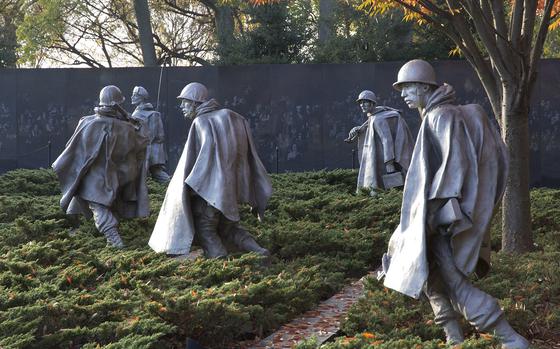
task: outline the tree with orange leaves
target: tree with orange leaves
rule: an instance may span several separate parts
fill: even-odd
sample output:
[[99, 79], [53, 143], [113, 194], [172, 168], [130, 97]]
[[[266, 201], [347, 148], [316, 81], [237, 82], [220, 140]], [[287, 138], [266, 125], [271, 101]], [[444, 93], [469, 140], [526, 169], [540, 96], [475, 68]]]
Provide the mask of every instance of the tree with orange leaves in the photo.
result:
[[502, 128], [502, 133], [508, 149], [510, 161], [510, 169], [502, 205], [502, 250], [509, 252], [525, 252], [533, 247], [531, 224], [529, 188], [529, 112], [530, 100], [538, 70], [538, 65], [549, 30], [555, 29], [560, 23], [559, 11], [560, 1], [554, 0], [512, 0], [508, 3], [501, 0], [448, 0], [444, 1], [428, 0], [364, 0], [361, 7], [373, 14], [381, 13], [395, 7], [404, 9], [406, 20], [416, 20], [420, 25], [428, 24], [440, 29], [456, 44], [458, 49], [475, 70], [486, 92], [495, 115]]
[[525, 252], [533, 247], [531, 224], [529, 188], [529, 114], [530, 100], [538, 70], [538, 66], [548, 32], [560, 26], [560, 0], [554, 0], [448, 0], [444, 1], [432, 0], [363, 0], [361, 7], [373, 14], [383, 13], [392, 8], [400, 8], [404, 10], [406, 20], [416, 20], [420, 25], [428, 24], [444, 31], [475, 70], [486, 92], [495, 115], [502, 128], [502, 133], [508, 149], [510, 161], [510, 169], [502, 205], [502, 249], [508, 252]]

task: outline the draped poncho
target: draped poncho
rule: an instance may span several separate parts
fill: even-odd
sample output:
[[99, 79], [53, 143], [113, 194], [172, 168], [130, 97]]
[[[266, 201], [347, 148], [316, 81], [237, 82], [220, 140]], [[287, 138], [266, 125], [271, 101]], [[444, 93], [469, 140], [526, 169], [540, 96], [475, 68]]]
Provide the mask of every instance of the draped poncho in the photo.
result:
[[262, 215], [272, 191], [269, 177], [257, 153], [251, 134], [248, 122], [240, 115], [228, 109], [220, 109], [217, 102], [212, 99], [197, 107], [197, 115], [191, 126], [183, 152], [170, 183], [149, 243], [150, 247], [157, 252], [165, 252], [169, 254], [185, 254], [189, 252], [195, 233], [191, 205], [191, 196], [195, 194], [200, 196], [209, 204], [217, 209], [230, 221], [240, 221], [238, 204], [247, 203]]
[[376, 107], [375, 111], [368, 119], [368, 126], [363, 137], [360, 166], [357, 183], [357, 188], [378, 188], [385, 189], [382, 176], [387, 174], [386, 165], [389, 161], [393, 161], [400, 166], [401, 171], [405, 176], [410, 162], [414, 141], [406, 123], [397, 109], [382, 106], [384, 107]]
[[110, 207], [123, 218], [145, 216], [149, 215], [149, 204], [144, 166], [146, 147], [149, 141], [145, 130], [127, 121], [114, 117], [96, 114], [83, 117], [79, 122], [74, 133], [61, 154], [55, 161], [52, 166], [58, 177], [61, 186], [62, 196], [60, 203], [63, 210], [69, 214], [83, 214], [89, 217], [91, 214], [86, 201], [94, 202]]
[[147, 148], [147, 164], [148, 168], [155, 165], [165, 165], [167, 161], [167, 155], [164, 148], [165, 134], [163, 122], [160, 113], [154, 109], [150, 103], [142, 103], [136, 107], [135, 111], [132, 113], [131, 118], [135, 119], [143, 123], [149, 132], [150, 143]]
[[460, 208], [460, 217], [449, 228], [455, 265], [465, 276], [475, 272], [482, 275], [489, 269], [490, 250], [489, 241], [489, 228], [494, 209], [503, 194], [507, 170], [506, 150], [497, 128], [490, 121], [482, 108], [475, 104], [460, 106], [455, 104], [455, 91], [450, 85], [444, 84], [435, 91], [428, 102], [416, 142], [404, 188], [400, 223], [390, 239], [388, 251], [390, 262], [384, 282], [385, 286], [415, 298], [419, 297], [429, 272], [427, 254], [428, 216], [436, 214], [429, 211], [429, 203], [438, 200], [445, 202], [451, 199], [457, 200]]

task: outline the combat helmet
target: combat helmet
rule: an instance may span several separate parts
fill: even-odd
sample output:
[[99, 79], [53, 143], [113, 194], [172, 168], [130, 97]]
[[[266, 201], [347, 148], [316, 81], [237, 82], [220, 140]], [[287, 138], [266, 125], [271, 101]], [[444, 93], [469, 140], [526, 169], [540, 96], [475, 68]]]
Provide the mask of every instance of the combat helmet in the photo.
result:
[[356, 100], [358, 103], [363, 100], [367, 100], [372, 102], [375, 104], [377, 103], [377, 99], [375, 93], [369, 90], [365, 90], [361, 92]]
[[419, 59], [415, 59], [408, 62], [401, 67], [398, 73], [397, 81], [393, 83], [393, 87], [397, 90], [402, 90], [402, 84], [407, 83], [422, 83], [438, 87], [438, 85], [436, 82], [436, 75], [434, 70], [432, 66], [427, 62], [423, 60]]
[[179, 96], [176, 97], [179, 99], [187, 99], [196, 102], [202, 103], [208, 101], [208, 91], [206, 87], [202, 84], [197, 82], [193, 82], [186, 85], [182, 90]]
[[134, 96], [140, 97], [141, 99], [146, 100], [149, 98], [149, 95], [147, 91], [144, 87], [140, 86], [135, 86], [132, 94]]
[[112, 106], [116, 105], [121, 104], [126, 100], [120, 89], [116, 86], [112, 85], [109, 85], [102, 88], [99, 94], [99, 106]]

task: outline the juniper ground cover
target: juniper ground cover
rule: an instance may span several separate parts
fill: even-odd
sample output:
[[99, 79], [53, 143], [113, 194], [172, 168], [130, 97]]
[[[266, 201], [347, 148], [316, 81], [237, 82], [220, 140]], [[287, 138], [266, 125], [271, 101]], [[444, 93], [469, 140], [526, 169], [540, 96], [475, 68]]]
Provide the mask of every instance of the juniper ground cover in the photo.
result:
[[[178, 261], [152, 252], [147, 243], [165, 192], [165, 186], [150, 181], [151, 215], [147, 218], [122, 221], [120, 231], [128, 248], [119, 252], [106, 246], [105, 239], [96, 231], [91, 221], [81, 220], [80, 224], [60, 211], [58, 183], [50, 170], [16, 170], [0, 177], [0, 333], [0, 348], [179, 348], [188, 336], [211, 348], [229, 348], [239, 341], [269, 334], [277, 327], [340, 290], [350, 279], [358, 277], [376, 267], [391, 233], [398, 223], [401, 194], [397, 191], [389, 191], [374, 198], [354, 194], [356, 172], [341, 171], [273, 175], [274, 192], [264, 223], [259, 224], [246, 207], [242, 210], [243, 224], [274, 256], [267, 267], [256, 254], [235, 255], [225, 260]], [[515, 326], [530, 337], [544, 338], [560, 327], [560, 263], [560, 192], [553, 190], [537, 190], [533, 192], [534, 218], [538, 251], [523, 257], [494, 256], [495, 268], [489, 277], [478, 282], [480, 286], [497, 296]], [[367, 297], [353, 308], [344, 324], [344, 336], [327, 345], [333, 348], [378, 348], [439, 347], [444, 334], [431, 321], [430, 311], [425, 304], [407, 299], [383, 288], [380, 283], [371, 280], [366, 284]], [[473, 347], [492, 343], [492, 338], [472, 339]], [[493, 244], [500, 244], [497, 232]], [[310, 341], [301, 346], [316, 346]]]
[[[560, 191], [549, 189], [533, 189], [531, 195], [533, 228], [535, 233], [535, 251], [522, 256], [514, 256], [493, 252], [492, 269], [489, 276], [479, 280], [473, 280], [477, 286], [496, 297], [504, 310], [509, 321], [515, 329], [532, 341], [532, 348], [547, 349], [560, 348]], [[369, 278], [365, 282], [366, 296], [353, 306], [342, 325], [343, 334], [331, 343], [319, 346], [323, 349], [432, 349], [448, 347], [444, 342], [444, 333], [433, 321], [433, 316], [428, 303], [413, 300], [383, 287], [382, 282]], [[468, 324], [462, 323], [468, 340], [459, 348], [466, 349], [497, 349], [502, 348], [497, 339], [487, 334], [477, 334]], [[500, 248], [500, 218], [499, 213], [494, 219], [492, 230], [492, 249], [497, 252]], [[314, 339], [298, 345], [297, 349], [309, 349], [319, 347]]]

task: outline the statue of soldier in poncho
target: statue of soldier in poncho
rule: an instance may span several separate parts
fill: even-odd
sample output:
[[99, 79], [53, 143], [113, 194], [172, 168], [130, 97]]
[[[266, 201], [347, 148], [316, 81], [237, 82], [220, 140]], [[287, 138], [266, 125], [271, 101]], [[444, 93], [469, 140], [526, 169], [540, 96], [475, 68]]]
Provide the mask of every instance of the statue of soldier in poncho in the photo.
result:
[[146, 147], [149, 141], [147, 134], [141, 125], [128, 118], [128, 114], [121, 106], [125, 99], [118, 87], [112, 85], [102, 88], [99, 97], [99, 107], [95, 108], [95, 114], [81, 118], [73, 134], [62, 153], [55, 161], [52, 166], [60, 181], [62, 196], [60, 203], [63, 210], [68, 214], [83, 214], [88, 218], [93, 215], [96, 228], [105, 235], [109, 245], [118, 248], [125, 247], [118, 232], [118, 218], [143, 217], [149, 215], [149, 205], [144, 166]]
[[490, 246], [489, 228], [494, 209], [499, 202], [504, 190], [507, 167], [506, 151], [498, 130], [489, 120], [483, 109], [478, 104], [456, 105], [454, 88], [447, 84], [437, 85], [433, 68], [429, 63], [421, 60], [414, 60], [405, 64], [398, 73], [398, 81], [394, 84], [408, 106], [419, 110], [422, 120], [404, 188], [400, 223], [390, 239], [388, 251], [383, 260], [384, 285], [417, 299], [423, 292], [429, 300], [435, 315], [435, 321], [445, 329], [447, 342], [451, 344], [461, 343], [465, 339], [457, 317], [462, 316], [479, 331], [496, 333], [506, 349], [523, 349], [528, 347], [528, 342], [510, 327], [496, 299], [473, 286], [469, 280], [469, 275], [473, 273], [483, 276], [489, 269]]
[[346, 141], [351, 142], [358, 139], [358, 152], [360, 160], [360, 166], [357, 183], [357, 192], [362, 188], [368, 188], [374, 196], [377, 189], [387, 189], [402, 186], [409, 165], [414, 143], [410, 132], [406, 123], [398, 110], [385, 106], [377, 106], [376, 96], [372, 91], [364, 90], [359, 94], [357, 101], [367, 119], [365, 123], [352, 129]]
[[193, 240], [203, 248], [206, 257], [211, 258], [225, 257], [231, 251], [253, 251], [267, 257], [270, 251], [258, 245], [254, 238], [239, 225], [240, 218], [238, 204], [248, 203], [260, 220], [272, 191], [270, 180], [266, 171], [258, 156], [251, 134], [248, 122], [240, 115], [231, 110], [220, 107], [216, 100], [209, 99], [206, 87], [199, 83], [194, 82], [185, 86], [178, 97], [181, 101], [181, 108], [185, 117], [193, 120], [183, 152], [169, 186], [148, 245], [156, 251], [173, 255], [189, 253]]
[[132, 92], [131, 103], [137, 107], [132, 114], [131, 118], [143, 123], [149, 133], [150, 143], [147, 148], [146, 163], [147, 168], [153, 179], [159, 182], [168, 182], [170, 178], [166, 171], [165, 167], [167, 160], [167, 156], [164, 148], [165, 134], [161, 114], [155, 110], [151, 103], [148, 103], [149, 95], [146, 89], [140, 86], [135, 86]]

